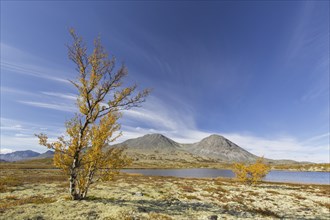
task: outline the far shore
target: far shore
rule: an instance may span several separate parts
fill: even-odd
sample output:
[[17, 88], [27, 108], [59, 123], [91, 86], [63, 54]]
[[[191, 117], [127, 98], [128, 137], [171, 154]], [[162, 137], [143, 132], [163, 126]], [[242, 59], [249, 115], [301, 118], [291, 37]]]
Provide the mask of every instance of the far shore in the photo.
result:
[[[231, 170], [234, 164], [230, 163], [210, 162], [198, 162], [200, 163], [192, 162], [171, 161], [153, 160], [147, 160], [143, 161], [134, 161], [132, 165], [126, 167], [123, 169], [191, 169], [198, 168], [221, 169], [226, 169]], [[46, 159], [30, 160], [21, 161], [13, 162], [0, 162], [0, 168], [13, 169], [49, 169], [56, 169], [51, 158], [44, 158]], [[318, 164], [287, 164], [271, 165], [271, 170], [290, 171], [320, 172], [330, 172], [330, 163], [322, 163]]]

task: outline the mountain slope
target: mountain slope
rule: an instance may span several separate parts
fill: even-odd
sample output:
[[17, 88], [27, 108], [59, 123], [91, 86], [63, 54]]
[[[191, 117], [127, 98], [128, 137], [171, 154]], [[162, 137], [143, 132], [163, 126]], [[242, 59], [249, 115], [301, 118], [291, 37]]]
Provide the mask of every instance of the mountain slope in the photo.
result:
[[186, 144], [186, 150], [191, 153], [196, 155], [208, 157], [222, 162], [251, 162], [255, 160], [257, 156], [250, 153], [222, 136], [218, 135], [212, 135], [203, 139], [199, 142], [192, 144]]
[[49, 150], [47, 151], [46, 152], [41, 154], [36, 157], [30, 159], [38, 159], [49, 158], [53, 158], [54, 154], [54, 151]]
[[160, 134], [148, 134], [141, 137], [127, 140], [122, 143], [114, 145], [113, 147], [126, 147], [125, 151], [133, 160], [138, 161], [142, 164], [143, 163], [148, 163], [154, 161], [161, 161], [165, 163], [170, 161], [181, 162], [193, 162], [202, 161], [206, 159], [197, 155], [194, 155], [182, 148], [182, 145]]
[[46, 152], [41, 154], [37, 152], [29, 150], [25, 150], [27, 151], [17, 151], [10, 153], [4, 154], [0, 154], [0, 160], [3, 160], [9, 162], [27, 160], [41, 159], [48, 158], [53, 158], [54, 154], [54, 152], [50, 150], [46, 151]]
[[120, 144], [121, 145], [127, 145], [127, 147], [136, 149], [155, 150], [167, 150], [171, 151], [172, 150], [178, 149], [180, 148], [180, 144], [160, 134], [148, 134], [141, 137], [136, 138], [127, 140]]

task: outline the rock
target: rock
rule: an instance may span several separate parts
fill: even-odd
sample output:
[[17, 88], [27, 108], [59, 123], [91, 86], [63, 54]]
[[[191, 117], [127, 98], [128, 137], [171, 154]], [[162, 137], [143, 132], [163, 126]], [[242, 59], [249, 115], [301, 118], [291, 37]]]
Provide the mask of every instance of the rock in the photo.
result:
[[212, 215], [208, 217], [208, 220], [217, 220], [218, 218], [218, 216], [216, 215]]
[[143, 193], [141, 192], [137, 192], [132, 195], [139, 196], [143, 196]]

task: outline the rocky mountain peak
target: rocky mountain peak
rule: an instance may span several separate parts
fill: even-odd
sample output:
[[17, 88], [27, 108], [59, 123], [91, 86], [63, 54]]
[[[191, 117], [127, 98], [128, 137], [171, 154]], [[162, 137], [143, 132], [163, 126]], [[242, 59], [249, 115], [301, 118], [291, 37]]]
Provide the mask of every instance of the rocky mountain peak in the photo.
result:
[[206, 145], [210, 147], [210, 146], [221, 147], [225, 146], [226, 147], [230, 147], [234, 144], [224, 137], [220, 135], [214, 134], [211, 135], [203, 139], [199, 142], [199, 144], [204, 146]]
[[168, 139], [168, 138], [161, 134], [157, 133], [152, 133], [154, 134], [147, 134], [142, 137], [143, 138], [144, 136], [144, 138], [159, 139]]
[[179, 144], [172, 140], [164, 136], [165, 135], [154, 133], [156, 134], [148, 134], [138, 138], [128, 140], [122, 143], [125, 145], [130, 145], [128, 146], [135, 148], [150, 149], [154, 149], [163, 148], [161, 149], [175, 148], [179, 147]]
[[214, 141], [227, 140], [227, 139], [220, 135], [214, 134], [211, 135], [201, 140], [202, 141]]
[[221, 135], [214, 134], [205, 138], [198, 142], [187, 147], [187, 150], [192, 153], [228, 162], [237, 161], [245, 161], [243, 162], [255, 160], [256, 156], [248, 152], [234, 143], [230, 141]]

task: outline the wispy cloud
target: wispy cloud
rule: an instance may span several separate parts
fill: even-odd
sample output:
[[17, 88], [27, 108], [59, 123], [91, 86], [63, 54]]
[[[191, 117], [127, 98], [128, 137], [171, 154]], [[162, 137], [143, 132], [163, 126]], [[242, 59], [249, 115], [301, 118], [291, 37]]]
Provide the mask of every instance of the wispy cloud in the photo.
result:
[[[47, 131], [47, 133], [51, 136], [57, 136], [62, 133], [63, 133], [64, 126], [62, 124], [56, 123], [50, 124], [46, 122], [45, 124], [37, 123], [33, 123], [25, 121], [21, 121], [14, 119], [0, 117], [1, 123], [1, 127], [2, 134], [5, 133], [20, 134], [29, 135], [33, 135], [33, 134]], [[15, 135], [18, 136], [20, 135]]]
[[[65, 77], [61, 68], [61, 72], [54, 70], [54, 66], [50, 67], [51, 66], [40, 65], [40, 63], [47, 63], [43, 59], [35, 56], [27, 52], [1, 42], [0, 44], [1, 48], [1, 60], [0, 65], [3, 75], [8, 71], [12, 73], [22, 74], [31, 76], [41, 78], [58, 82], [67, 84], [71, 83]], [[58, 77], [62, 75], [64, 77]]]
[[[273, 159], [289, 159], [301, 161], [329, 162], [329, 157], [327, 152], [329, 151], [329, 133], [321, 134], [301, 140], [292, 136], [279, 136], [275, 135], [267, 138], [252, 134], [239, 133], [235, 132], [231, 133], [227, 133], [219, 131], [203, 131], [197, 128], [194, 121], [194, 115], [185, 109], [173, 107], [169, 107], [154, 97], [142, 108], [125, 111], [122, 125], [123, 136], [117, 142], [123, 141], [127, 139], [134, 138], [150, 133], [161, 133], [180, 143], [194, 143], [214, 133], [222, 135], [250, 152], [259, 156], [264, 156]], [[145, 126], [137, 126], [143, 124]]]
[[[2, 71], [5, 70], [16, 73], [33, 76], [36, 77], [65, 83], [70, 83], [69, 80], [57, 77], [51, 76], [51, 71], [46, 69], [47, 68], [42, 68], [38, 66], [32, 65], [19, 64], [10, 62], [2, 61], [0, 63]], [[48, 74], [45, 74], [45, 72], [47, 73], [48, 71]]]
[[76, 110], [76, 108], [72, 105], [73, 106], [68, 106], [67, 103], [48, 103], [44, 102], [26, 101], [17, 101], [20, 103], [36, 107], [43, 108], [51, 109], [60, 111], [69, 112], [75, 112]]
[[23, 96], [35, 96], [38, 94], [34, 92], [30, 92], [25, 90], [14, 88], [9, 87], [1, 86], [0, 90], [2, 94], [7, 93], [15, 94]]
[[330, 133], [329, 132], [327, 133], [322, 134], [318, 135], [317, 135], [308, 139], [304, 141], [304, 143], [308, 143], [317, 141], [322, 140], [329, 139]]
[[1, 92], [4, 93], [9, 93], [17, 95], [19, 95], [20, 99], [24, 99], [22, 100], [17, 100], [16, 102], [23, 104], [41, 108], [45, 108], [50, 109], [67, 112], [74, 112], [78, 109], [75, 108], [75, 102], [77, 99], [77, 95], [76, 95], [72, 93], [64, 93], [47, 91], [37, 92], [31, 92], [24, 90], [6, 87], [1, 87]]
[[273, 159], [289, 159], [301, 161], [328, 162], [329, 162], [329, 157], [327, 153], [325, 153], [329, 151], [329, 142], [326, 141], [326, 136], [324, 136], [325, 143], [308, 143], [303, 140], [299, 140], [296, 138], [288, 136], [284, 137], [277, 137], [269, 138], [259, 137], [255, 135], [251, 135], [231, 133], [224, 133], [223, 135], [237, 144], [242, 147], [259, 156], [264, 156]]
[[46, 95], [55, 97], [60, 98], [71, 100], [77, 100], [77, 95], [76, 95], [72, 93], [66, 93], [50, 92], [43, 92], [41, 93]]
[[139, 124], [147, 123], [153, 127], [158, 129], [172, 131], [178, 131], [182, 128], [195, 128], [195, 121], [192, 113], [190, 108], [179, 101], [170, 103], [165, 103], [158, 98], [153, 96], [149, 96], [147, 102], [143, 104], [143, 107], [124, 111], [124, 120], [129, 123], [130, 120], [135, 121], [139, 121]]

